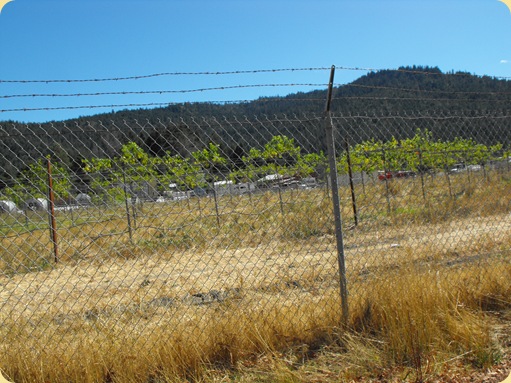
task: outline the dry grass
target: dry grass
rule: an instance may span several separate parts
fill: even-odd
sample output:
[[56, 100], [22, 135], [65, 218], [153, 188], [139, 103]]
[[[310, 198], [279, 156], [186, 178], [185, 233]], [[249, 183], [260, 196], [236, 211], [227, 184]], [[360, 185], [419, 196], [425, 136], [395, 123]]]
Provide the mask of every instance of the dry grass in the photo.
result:
[[[40, 317], [37, 322], [3, 319], [2, 334], [5, 340], [3, 364], [8, 375], [18, 382], [72, 381], [77, 382], [144, 382], [205, 381], [208, 375], [230, 375], [233, 380], [260, 381], [254, 365], [264, 359], [268, 361], [263, 374], [270, 381], [307, 381], [307, 370], [299, 369], [307, 359], [319, 360], [329, 353], [335, 353], [337, 362], [327, 368], [333, 378], [353, 379], [361, 376], [376, 377], [401, 365], [411, 377], [434, 375], [446, 361], [458, 358], [476, 367], [488, 367], [501, 357], [499, 346], [492, 337], [489, 309], [495, 310], [509, 307], [511, 267], [507, 261], [493, 264], [488, 277], [481, 281], [477, 267], [467, 267], [463, 271], [447, 270], [440, 275], [409, 273], [366, 284], [364, 293], [352, 300], [348, 330], [340, 326], [338, 293], [334, 290], [327, 290], [320, 296], [289, 291], [282, 294], [246, 293], [236, 299], [209, 306], [186, 307], [181, 306], [166, 310], [146, 308], [121, 312], [102, 312], [94, 320], [83, 317], [63, 318], [60, 323], [51, 315]], [[466, 283], [462, 288], [452, 289], [452, 279], [461, 277]]]
[[[345, 233], [345, 252], [350, 294], [350, 315], [344, 327], [339, 301], [336, 251], [329, 201], [323, 190], [283, 192], [281, 201], [275, 193], [235, 197], [221, 199], [216, 207], [212, 199], [183, 201], [173, 204], [150, 204], [137, 207], [130, 239], [123, 209], [89, 211], [87, 217], [61, 215], [60, 220], [61, 263], [51, 264], [51, 247], [40, 230], [2, 239], [0, 309], [2, 358], [0, 365], [14, 382], [180, 382], [185, 381], [258, 382], [348, 381], [362, 379], [395, 379], [423, 382], [442, 373], [453, 361], [474, 368], [489, 367], [503, 356], [492, 332], [495, 313], [511, 307], [511, 224], [509, 213], [511, 186], [499, 178], [467, 186], [465, 177], [451, 178], [452, 198], [441, 179], [427, 185], [426, 201], [415, 179], [392, 183], [391, 210], [387, 210], [384, 184], [367, 185], [360, 199], [360, 226]], [[351, 207], [348, 202], [342, 204], [346, 226], [350, 225]]]

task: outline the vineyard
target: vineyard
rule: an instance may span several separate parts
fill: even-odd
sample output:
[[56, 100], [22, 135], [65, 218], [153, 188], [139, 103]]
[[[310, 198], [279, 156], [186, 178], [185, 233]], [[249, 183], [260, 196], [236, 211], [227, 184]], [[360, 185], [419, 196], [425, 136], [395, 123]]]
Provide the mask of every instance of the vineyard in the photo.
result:
[[[86, 203], [103, 204], [121, 202], [128, 198], [156, 199], [160, 197], [173, 197], [172, 191], [199, 191], [198, 195], [215, 192], [215, 185], [251, 184], [246, 191], [274, 186], [290, 186], [289, 181], [313, 177], [320, 183], [327, 183], [328, 166], [326, 156], [323, 152], [315, 153], [306, 153], [290, 138], [284, 135], [277, 135], [270, 139], [262, 149], [251, 147], [246, 155], [240, 155], [233, 161], [222, 149], [220, 144], [207, 143], [205, 148], [191, 153], [189, 157], [173, 155], [168, 151], [162, 156], [151, 156], [133, 141], [121, 146], [119, 156], [112, 158], [92, 158], [82, 160], [80, 171], [70, 172], [68, 164], [58, 163], [58, 158], [52, 162], [53, 190], [56, 200], [62, 205], [76, 200], [76, 195], [88, 191], [92, 197]], [[407, 139], [384, 141], [369, 140], [349, 147], [347, 138], [338, 161], [338, 168], [341, 173], [349, 174], [358, 173], [363, 184], [365, 176], [374, 182], [375, 174], [387, 174], [379, 180], [391, 177], [392, 173], [400, 172], [402, 176], [420, 176], [423, 185], [425, 176], [444, 174], [449, 185], [451, 173], [466, 170], [470, 181], [470, 173], [481, 170], [485, 175], [488, 170], [505, 166], [509, 170], [510, 150], [504, 150], [501, 143], [488, 146], [469, 139], [456, 138], [451, 141], [435, 141], [429, 131], [419, 131], [414, 137]], [[47, 194], [48, 173], [47, 158], [28, 164], [11, 186], [3, 189], [2, 198], [14, 202], [18, 206], [27, 206], [25, 201], [35, 198], [45, 198]], [[452, 190], [448, 190], [452, 198]]]

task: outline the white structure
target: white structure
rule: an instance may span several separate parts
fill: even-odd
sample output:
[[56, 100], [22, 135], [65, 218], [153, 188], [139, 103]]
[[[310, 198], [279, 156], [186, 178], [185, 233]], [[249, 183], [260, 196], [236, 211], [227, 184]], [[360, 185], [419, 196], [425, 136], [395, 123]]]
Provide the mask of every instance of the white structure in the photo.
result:
[[218, 181], [213, 183], [213, 188], [217, 196], [220, 196], [228, 194], [233, 194], [233, 190], [234, 186], [233, 181], [227, 180], [223, 180], [225, 181]]
[[14, 202], [9, 200], [0, 200], [0, 212], [9, 213], [16, 213], [20, 211]]
[[318, 185], [317, 181], [315, 177], [305, 177], [307, 178], [302, 178], [299, 182], [298, 188], [301, 189], [310, 189], [318, 187]]
[[256, 181], [257, 184], [269, 184], [277, 182], [283, 179], [284, 178], [282, 175], [278, 174], [270, 174], [261, 178]]
[[93, 202], [92, 201], [91, 197], [87, 194], [83, 193], [79, 193], [75, 198], [75, 200], [76, 204], [81, 205], [89, 205]]
[[168, 185], [168, 189], [164, 191], [162, 193], [164, 197], [165, 198], [173, 200], [182, 200], [190, 198], [190, 191], [180, 191], [177, 183], [171, 183], [169, 184]]
[[239, 195], [249, 193], [255, 191], [256, 188], [254, 183], [241, 183], [233, 185], [232, 189], [232, 193], [236, 195]]
[[47, 199], [43, 198], [33, 198], [25, 201], [25, 209], [30, 210], [48, 210], [48, 203]]

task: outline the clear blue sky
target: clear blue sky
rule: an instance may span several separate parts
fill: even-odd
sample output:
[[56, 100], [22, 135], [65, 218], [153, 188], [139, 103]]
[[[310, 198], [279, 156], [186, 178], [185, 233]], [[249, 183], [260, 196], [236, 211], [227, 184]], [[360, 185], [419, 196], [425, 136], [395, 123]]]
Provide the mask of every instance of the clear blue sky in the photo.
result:
[[[480, 75], [511, 77], [511, 13], [504, 3], [494, 0], [15, 0], [6, 4], [0, 15], [0, 80], [89, 79], [145, 75], [167, 72], [207, 72], [289, 68], [330, 67], [330, 66], [387, 69], [408, 65], [438, 66], [442, 71], [461, 70]], [[163, 76], [144, 80], [89, 83], [0, 83], [0, 96], [43, 93], [84, 93], [163, 90], [169, 91], [240, 85], [293, 83], [324, 84], [328, 82], [328, 70], [280, 72], [270, 74]], [[319, 86], [263, 87], [180, 94], [59, 97], [0, 98], [0, 109], [27, 108], [45, 108], [66, 106], [195, 101], [224, 101], [252, 99], [262, 96], [279, 95], [315, 89]], [[111, 111], [105, 108], [0, 113], [0, 120], [39, 121], [57, 120]], [[366, 72], [338, 69], [335, 83], [347, 83], [361, 76]]]

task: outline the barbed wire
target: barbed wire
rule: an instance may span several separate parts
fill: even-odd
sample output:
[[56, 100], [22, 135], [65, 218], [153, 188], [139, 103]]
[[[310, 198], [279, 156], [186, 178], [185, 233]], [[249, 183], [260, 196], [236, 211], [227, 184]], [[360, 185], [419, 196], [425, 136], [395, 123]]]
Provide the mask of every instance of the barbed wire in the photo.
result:
[[[58, 110], [88, 109], [109, 108], [125, 108], [140, 107], [140, 108], [153, 106], [160, 107], [183, 105], [187, 103], [192, 104], [200, 104], [227, 105], [244, 104], [254, 102], [275, 102], [276, 97], [271, 97], [269, 98], [264, 98], [254, 99], [215, 101], [193, 102], [162, 102], [140, 103], [112, 104], [91, 105], [75, 106], [38, 107], [30, 108], [25, 107], [23, 108], [0, 109], [0, 113], [13, 112], [45, 111]], [[325, 102], [324, 98], [298, 98], [287, 100], [288, 101], [301, 101]]]
[[[234, 75], [270, 73], [309, 71], [324, 71], [331, 70], [332, 67], [309, 67], [307, 68], [289, 68], [267, 69], [242, 70], [230, 71], [208, 71], [186, 72], [163, 72], [150, 74], [119, 77], [94, 78], [84, 79], [28, 79], [14, 80], [0, 79], [0, 83], [76, 83], [126, 81], [171, 76], [211, 76]], [[403, 73], [427, 75], [445, 75], [441, 72], [423, 70], [400, 68], [378, 68], [362, 67], [334, 66], [336, 70], [345, 71], [360, 71], [369, 72], [392, 71]], [[447, 73], [447, 74], [457, 76], [475, 76], [474, 74], [459, 72]], [[501, 76], [493, 76], [481, 75], [477, 77], [489, 77], [497, 79], [511, 79], [511, 77]]]
[[[175, 90], [171, 89], [99, 92], [12, 94], [0, 95], [0, 99], [29, 98], [91, 97], [104, 96], [143, 95], [181, 94], [240, 89], [274, 87], [319, 87], [326, 88], [327, 84], [323, 83], [262, 83], [260, 84], [234, 85]], [[312, 67], [306, 68], [263, 69], [215, 72], [166, 72], [139, 76], [85, 79], [39, 80], [0, 80], [0, 83], [52, 83], [56, 82], [67, 83], [133, 80], [164, 76], [205, 75], [228, 75], [308, 71], [320, 71], [332, 69], [325, 67]], [[63, 105], [47, 107], [40, 106], [11, 108], [0, 109], [0, 113], [66, 110], [118, 108], [138, 108], [161, 107], [184, 104], [184, 102], [144, 102], [79, 105]], [[344, 84], [334, 83], [339, 91], [343, 86], [374, 90], [389, 90], [401, 92], [413, 92], [421, 94], [465, 95], [488, 96], [500, 96], [511, 95], [511, 92], [501, 91], [456, 91], [433, 89], [423, 89], [387, 86], [355, 84], [357, 83]], [[508, 99], [487, 99], [435, 97], [408, 97], [374, 96], [337, 96], [332, 100], [344, 100], [399, 101], [462, 102], [508, 102]], [[201, 103], [222, 105], [233, 104], [272, 102], [280, 101], [287, 102], [324, 102], [324, 98], [302, 98], [273, 96], [256, 99], [249, 99], [218, 101], [189, 101], [195, 104]], [[382, 69], [338, 66], [336, 70], [371, 71], [392, 71], [415, 74], [428, 75], [446, 75], [441, 72], [401, 68], [397, 69]], [[474, 76], [467, 73], [448, 73], [452, 75]], [[493, 77], [495, 78], [508, 79], [504, 77]]]
[[163, 90], [141, 91], [127, 91], [105, 92], [58, 94], [57, 93], [51, 94], [26, 94], [4, 95], [0, 95], [0, 98], [24, 98], [47, 97], [76, 97], [93, 96], [116, 95], [133, 95], [156, 94], [181, 94], [201, 92], [220, 90], [242, 89], [247, 88], [278, 87], [293, 87], [302, 86], [313, 87], [320, 86], [324, 87], [328, 84], [314, 83], [284, 83], [280, 84], [256, 84], [242, 85], [224, 86], [204, 88], [179, 90]]
[[[309, 68], [293, 68], [271, 69], [242, 70], [234, 71], [223, 71], [211, 72], [207, 71], [199, 72], [164, 72], [144, 75], [140, 75], [121, 77], [102, 78], [84, 79], [54, 79], [32, 80], [4, 80], [0, 79], [0, 83], [70, 83], [93, 82], [125, 81], [130, 80], [135, 80], [159, 77], [172, 76], [178, 76], [227, 75], [252, 74], [265, 73], [291, 72], [304, 71], [317, 71], [330, 70], [330, 68], [320, 67], [311, 67]], [[354, 68], [351, 70], [363, 70]], [[344, 69], [349, 70], [349, 67]]]
[[[153, 102], [149, 103], [137, 103], [115, 104], [88, 105], [70, 106], [42, 107], [35, 107], [31, 108], [25, 107], [20, 108], [0, 109], [0, 113], [17, 112], [49, 111], [56, 110], [98, 109], [107, 108], [133, 108], [156, 107], [166, 107], [186, 104], [184, 102]], [[360, 100], [383, 101], [419, 101], [442, 102], [446, 101], [453, 102], [510, 102], [506, 99], [489, 99], [485, 100], [477, 99], [427, 98], [401, 97], [380, 97], [358, 96], [345, 96], [343, 97], [333, 97], [332, 101], [341, 100]], [[191, 104], [199, 104], [230, 105], [252, 103], [275, 102], [277, 97], [267, 98], [249, 100], [236, 100], [216, 101], [194, 102], [188, 102]], [[305, 101], [320, 102], [324, 103], [325, 99], [311, 98], [300, 98], [296, 99], [283, 99], [280, 101], [291, 102], [301, 102]]]
[[[379, 141], [413, 138], [419, 128], [432, 130], [431, 144], [407, 165], [400, 156], [392, 163], [383, 158], [386, 148], [379, 152], [371, 168], [363, 172], [360, 157], [346, 168], [339, 166], [340, 182], [330, 182], [323, 153], [325, 124], [313, 115], [277, 121], [257, 117], [251, 120], [230, 115], [204, 122], [204, 116], [187, 123], [181, 113], [172, 125], [155, 122], [142, 126], [135, 120], [113, 122], [107, 134], [67, 135], [71, 131], [103, 130], [108, 126], [95, 119], [44, 124], [9, 125], [0, 132], [15, 132], [23, 137], [2, 140], [1, 158], [4, 206], [15, 208], [1, 214], [2, 339], [13, 347], [5, 347], [4, 359], [17, 361], [20, 352], [36, 357], [27, 376], [48, 359], [38, 381], [72, 380], [95, 362], [78, 365], [85, 346], [102, 344], [114, 334], [117, 340], [105, 362], [128, 359], [125, 365], [147, 363], [140, 380], [158, 379], [160, 360], [131, 362], [132, 354], [161, 352], [160, 338], [173, 350], [172, 340], [188, 330], [193, 351], [207, 338], [214, 356], [216, 344], [225, 341], [209, 336], [227, 323], [222, 315], [216, 322], [217, 312], [223, 309], [232, 329], [243, 328], [252, 317], [237, 318], [240, 310], [278, 314], [275, 321], [293, 319], [299, 328], [310, 328], [309, 317], [318, 329], [341, 323], [340, 300], [331, 298], [339, 289], [339, 273], [331, 195], [338, 191], [344, 225], [337, 225], [346, 239], [347, 271], [350, 304], [358, 311], [357, 302], [372, 299], [367, 293], [369, 285], [376, 295], [394, 291], [397, 297], [410, 283], [395, 284], [399, 278], [414, 274], [413, 280], [448, 291], [457, 291], [480, 280], [503, 280], [510, 257], [506, 240], [509, 229], [509, 180], [511, 165], [505, 152], [488, 148], [493, 164], [484, 165], [477, 174], [469, 168], [476, 160], [465, 161], [466, 175], [454, 171], [465, 157], [449, 154], [450, 144], [458, 135], [485, 145], [501, 142], [507, 151], [511, 137], [506, 123], [489, 124], [490, 119], [465, 123], [490, 114], [465, 117], [453, 108], [437, 110], [441, 113], [458, 113], [459, 121], [419, 124], [405, 116], [385, 121], [385, 114], [374, 121], [338, 116], [354, 146], [373, 137]], [[169, 163], [167, 169], [140, 158], [122, 167], [123, 144], [135, 143], [151, 158], [171, 155], [183, 162], [212, 143], [218, 145], [226, 162], [214, 172], [207, 164], [188, 169]], [[266, 159], [249, 164], [242, 157], [272, 141], [272, 137], [287, 137], [300, 154], [318, 154], [318, 162], [298, 175], [295, 156], [286, 154], [268, 168]], [[49, 213], [47, 208], [32, 212], [26, 202], [41, 195], [46, 197], [54, 187], [57, 206], [68, 208]], [[62, 349], [77, 368], [51, 375]], [[214, 188], [216, 179], [232, 180], [246, 186], [243, 193], [225, 187], [223, 196]], [[107, 170], [84, 169], [83, 159], [111, 159], [114, 165]], [[416, 172], [417, 178], [387, 181], [387, 171]], [[51, 155], [53, 174], [36, 165], [43, 155]], [[116, 348], [142, 343], [145, 347], [123, 354]], [[339, 162], [348, 151], [341, 146], [331, 146]], [[279, 173], [301, 179], [287, 185], [280, 181]], [[425, 154], [438, 153], [442, 142], [449, 148], [430, 160]], [[259, 176], [271, 175], [275, 182], [258, 183]], [[96, 380], [110, 380], [110, 374], [101, 370]], [[44, 350], [60, 351], [49, 359]], [[113, 364], [114, 372], [124, 368], [124, 364]], [[379, 183], [378, 171], [384, 171], [384, 182]], [[119, 183], [120, 171], [129, 176]], [[351, 215], [350, 202], [359, 209]], [[103, 359], [102, 350], [91, 350]], [[421, 177], [427, 166], [433, 171]], [[286, 310], [289, 305], [303, 310]], [[479, 146], [466, 146], [476, 152]], [[347, 186], [358, 175], [357, 183]]]
[[165, 103], [142, 103], [120, 104], [92, 105], [74, 106], [67, 106], [47, 107], [21, 108], [1, 109], [0, 113], [13, 112], [22, 112], [41, 111], [64, 110], [87, 109], [110, 108], [124, 108], [137, 107], [160, 106], [165, 106], [176, 105], [180, 103], [171, 103], [167, 102]]
[[[176, 94], [197, 93], [211, 91], [254, 88], [275, 87], [297, 87], [301, 86], [310, 87], [325, 87], [329, 84], [321, 83], [275, 83], [271, 84], [254, 84], [223, 86], [192, 89], [172, 90], [159, 90], [137, 91], [94, 92], [86, 93], [46, 93], [24, 94], [16, 94], [0, 95], [0, 99], [18, 98], [57, 97], [85, 97], [94, 96], [117, 95], [139, 95], [162, 94]], [[458, 94], [481, 95], [511, 95], [511, 92], [479, 91], [459, 91], [437, 90], [430, 90], [407, 88], [385, 86], [365, 85], [350, 83], [352, 84], [345, 84], [335, 83], [334, 86], [339, 87], [343, 86], [368, 89], [396, 90], [397, 91], [425, 93], [438, 94]]]

